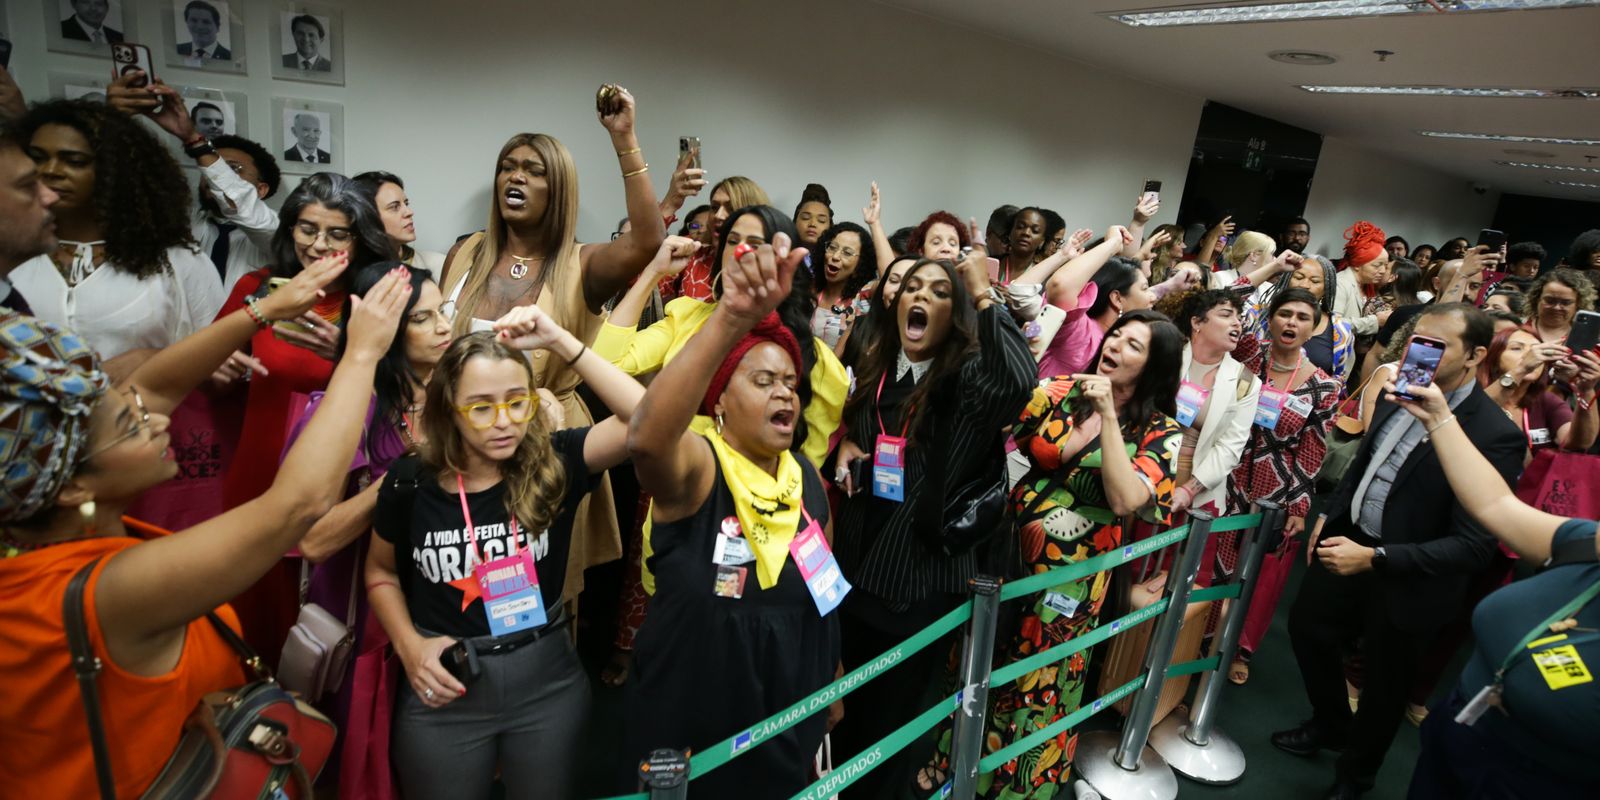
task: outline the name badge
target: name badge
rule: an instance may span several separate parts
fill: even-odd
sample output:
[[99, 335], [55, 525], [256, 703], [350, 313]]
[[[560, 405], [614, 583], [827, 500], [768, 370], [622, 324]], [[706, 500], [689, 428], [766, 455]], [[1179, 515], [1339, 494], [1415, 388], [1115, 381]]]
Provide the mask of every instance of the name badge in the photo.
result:
[[1056, 592], [1046, 592], [1042, 601], [1044, 606], [1065, 618], [1070, 618], [1074, 615], [1080, 604], [1078, 600], [1062, 593]]
[[1527, 431], [1529, 441], [1531, 446], [1542, 446], [1551, 444], [1553, 440], [1549, 428], [1534, 428]]
[[876, 441], [874, 456], [873, 481], [873, 490], [874, 496], [896, 502], [903, 502], [905, 490], [904, 481], [904, 458], [906, 441], [903, 437], [879, 435]]
[[475, 566], [475, 576], [479, 583], [492, 636], [500, 636], [542, 626], [547, 622], [532, 554], [527, 548], [522, 548], [515, 554]]
[[1567, 644], [1532, 653], [1532, 659], [1551, 690], [1557, 690], [1573, 686], [1592, 682], [1593, 678], [1574, 645]]
[[1183, 380], [1176, 398], [1177, 422], [1186, 427], [1192, 427], [1201, 410], [1204, 406], [1209, 395], [1209, 390], [1188, 380]]
[[806, 583], [820, 614], [824, 617], [836, 608], [852, 588], [843, 575], [820, 527], [814, 519], [790, 541], [790, 552]]
[[1275, 429], [1283, 410], [1291, 398], [1289, 393], [1267, 386], [1263, 386], [1260, 392], [1254, 416], [1254, 424], [1270, 431]]
[[755, 559], [747, 540], [741, 537], [733, 538], [726, 536], [718, 536], [714, 546], [713, 563], [724, 566], [733, 567], [749, 563]]
[[717, 566], [713, 592], [719, 597], [734, 599], [741, 598], [748, 573], [748, 569], [744, 567]]

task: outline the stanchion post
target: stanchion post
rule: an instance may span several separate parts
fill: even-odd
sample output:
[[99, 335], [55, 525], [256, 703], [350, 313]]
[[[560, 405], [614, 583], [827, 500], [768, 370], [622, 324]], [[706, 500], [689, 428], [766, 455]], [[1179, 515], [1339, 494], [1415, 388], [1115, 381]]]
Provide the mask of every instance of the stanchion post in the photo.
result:
[[1134, 701], [1114, 749], [1111, 735], [1103, 731], [1080, 736], [1078, 750], [1079, 775], [1109, 800], [1128, 798], [1177, 798], [1177, 780], [1160, 755], [1145, 747], [1187, 608], [1188, 601], [1214, 517], [1204, 511], [1192, 511], [1189, 532], [1174, 560], [1174, 569], [1167, 581], [1168, 607], [1156, 623], [1146, 655], [1144, 682]]
[[1241, 748], [1215, 726], [1223, 683], [1218, 678], [1229, 666], [1236, 653], [1262, 563], [1269, 544], [1277, 541], [1285, 524], [1286, 511], [1276, 504], [1263, 502], [1258, 504], [1263, 519], [1250, 535], [1240, 556], [1239, 571], [1235, 580], [1240, 586], [1240, 594], [1231, 603], [1218, 638], [1218, 668], [1202, 674], [1194, 709], [1189, 719], [1174, 713], [1153, 732], [1149, 743], [1178, 773], [1197, 781], [1210, 784], [1234, 783], [1244, 775], [1245, 761]]
[[688, 757], [681, 751], [670, 749], [659, 749], [651, 752], [639, 766], [639, 776], [642, 787], [647, 791], [650, 800], [686, 800], [688, 795], [690, 763]]
[[973, 611], [964, 636], [961, 671], [962, 687], [961, 702], [955, 713], [952, 731], [951, 797], [966, 800], [974, 797], [984, 737], [985, 719], [1000, 600], [1000, 581], [992, 577], [978, 576], [969, 582], [973, 597]]

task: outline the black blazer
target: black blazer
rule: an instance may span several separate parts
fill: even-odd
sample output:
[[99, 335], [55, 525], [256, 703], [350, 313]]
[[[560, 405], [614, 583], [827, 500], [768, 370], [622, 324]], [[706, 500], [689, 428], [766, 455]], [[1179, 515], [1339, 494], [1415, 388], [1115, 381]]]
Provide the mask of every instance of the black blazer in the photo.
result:
[[[1424, 437], [1400, 467], [1383, 511], [1382, 542], [1389, 563], [1379, 577], [1392, 621], [1400, 630], [1419, 631], [1444, 625], [1457, 611], [1472, 576], [1490, 565], [1496, 541], [1458, 502], [1429, 439]], [[1477, 384], [1454, 411], [1462, 430], [1510, 486], [1514, 485], [1523, 468], [1528, 443], [1520, 431]], [[1349, 508], [1355, 492], [1370, 463], [1381, 426], [1394, 415], [1408, 413], [1385, 398], [1375, 408], [1371, 424], [1356, 457], [1330, 499], [1323, 539], [1359, 530]]]
[[[283, 154], [283, 159], [287, 161], [298, 162], [304, 162], [299, 149], [295, 147], [291, 147]], [[315, 163], [331, 163], [331, 154], [324, 150], [318, 149]]]
[[[220, 45], [214, 45], [208, 58], [219, 60], [227, 60], [231, 59], [231, 51]], [[178, 54], [184, 56], [188, 56], [192, 54], [194, 47], [193, 42], [189, 42], [178, 45], [177, 50]]]
[[[61, 20], [61, 34], [63, 39], [89, 42], [91, 40], [88, 34], [77, 22], [75, 16]], [[112, 29], [107, 26], [102, 26], [102, 30], [108, 43], [121, 43], [125, 40], [122, 32]]]

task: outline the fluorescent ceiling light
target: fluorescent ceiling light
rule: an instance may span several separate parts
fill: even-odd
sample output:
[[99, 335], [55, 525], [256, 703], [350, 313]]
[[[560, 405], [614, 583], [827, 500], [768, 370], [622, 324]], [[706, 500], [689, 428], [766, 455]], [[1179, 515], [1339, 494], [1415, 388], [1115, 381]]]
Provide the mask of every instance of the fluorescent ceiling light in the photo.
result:
[[1600, 139], [1588, 139], [1476, 133], [1420, 130], [1416, 132], [1426, 137], [1464, 140], [1521, 143], [1532, 143], [1583, 146], [1600, 146]]
[[1141, 10], [1106, 13], [1111, 19], [1133, 27], [1168, 27], [1263, 22], [1338, 19], [1444, 13], [1522, 10], [1581, 7], [1600, 5], [1600, 0], [1311, 0], [1307, 2], [1284, 2], [1195, 6], [1186, 8]]
[[1557, 180], [1547, 180], [1548, 184], [1572, 188], [1591, 189], [1600, 189], [1600, 184]]
[[1561, 89], [1539, 88], [1501, 88], [1433, 86], [1362, 86], [1340, 85], [1299, 85], [1301, 89], [1313, 93], [1332, 94], [1430, 96], [1543, 99], [1600, 99], [1600, 88], [1567, 88]]
[[1548, 164], [1528, 162], [1517, 162], [1497, 160], [1492, 163], [1502, 166], [1518, 168], [1538, 169], [1569, 172], [1594, 173], [1600, 173], [1600, 167], [1589, 167], [1553, 164]]

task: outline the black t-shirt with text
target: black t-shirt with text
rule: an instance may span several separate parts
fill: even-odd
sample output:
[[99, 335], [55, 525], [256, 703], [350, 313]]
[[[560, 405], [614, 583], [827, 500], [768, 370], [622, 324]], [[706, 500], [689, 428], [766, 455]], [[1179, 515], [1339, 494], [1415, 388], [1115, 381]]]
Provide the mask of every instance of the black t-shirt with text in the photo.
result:
[[[402, 501], [388, 482], [379, 490], [376, 533], [396, 547], [396, 564], [404, 572], [408, 609], [416, 626], [434, 633], [458, 637], [488, 636], [490, 631], [482, 600], [477, 598], [463, 611], [460, 603], [464, 593], [450, 582], [474, 576], [474, 565], [458, 493], [453, 486], [447, 491], [431, 471], [423, 468], [414, 496], [414, 503], [408, 525], [385, 524], [384, 520], [405, 520], [403, 508], [397, 515], [391, 505]], [[584, 442], [591, 428], [561, 430], [550, 435], [555, 457], [561, 459], [565, 474], [565, 494], [556, 519], [546, 531], [532, 534], [518, 524], [517, 548], [531, 547], [547, 617], [559, 603], [563, 590], [576, 507], [591, 489], [591, 477], [583, 457]], [[509, 517], [506, 507], [506, 486], [503, 481], [486, 490], [466, 494], [482, 560], [491, 561], [511, 554]]]

